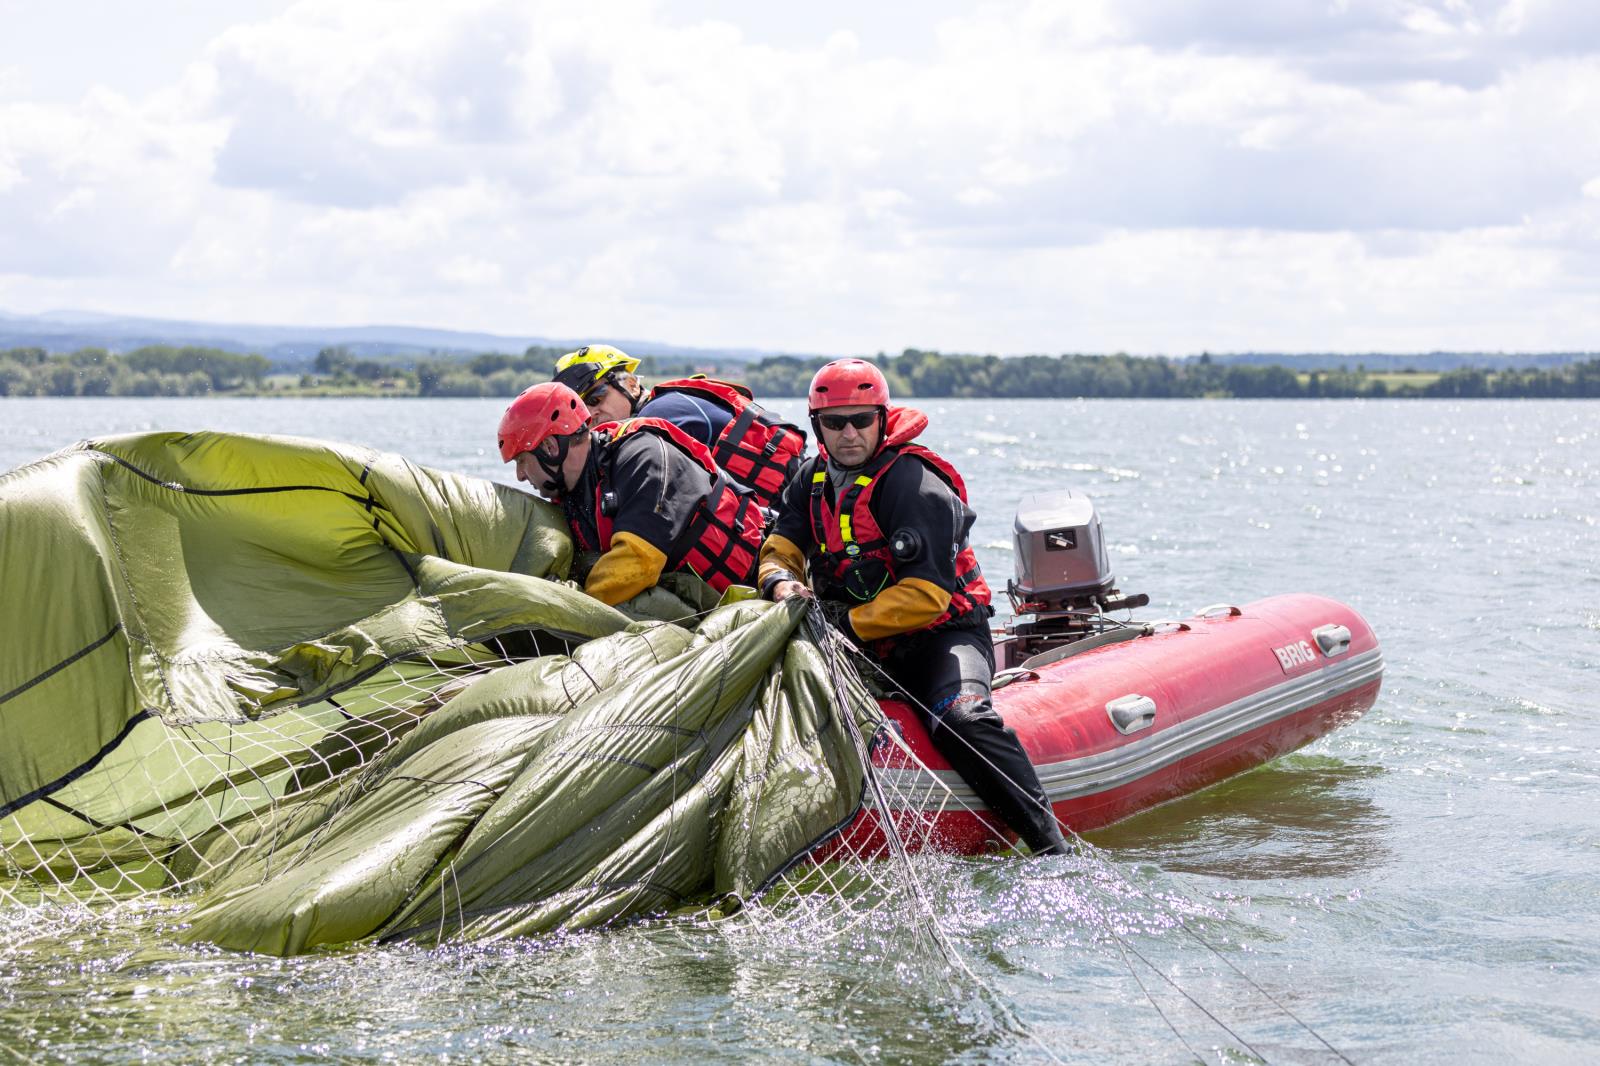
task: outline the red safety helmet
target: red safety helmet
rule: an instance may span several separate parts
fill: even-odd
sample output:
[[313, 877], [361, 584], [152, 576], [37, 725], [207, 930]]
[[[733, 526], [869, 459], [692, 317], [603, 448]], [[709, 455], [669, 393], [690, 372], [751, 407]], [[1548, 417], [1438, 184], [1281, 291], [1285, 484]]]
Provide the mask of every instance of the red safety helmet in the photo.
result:
[[523, 451], [534, 451], [545, 441], [553, 436], [566, 436], [582, 430], [589, 421], [590, 413], [577, 393], [567, 385], [557, 382], [545, 382], [528, 388], [515, 398], [502, 415], [498, 430], [498, 442], [503, 461], [510, 462]]
[[877, 366], [865, 360], [852, 358], [833, 361], [820, 368], [811, 382], [809, 393], [809, 410], [813, 412], [832, 407], [870, 405], [886, 408], [891, 402], [887, 380]]

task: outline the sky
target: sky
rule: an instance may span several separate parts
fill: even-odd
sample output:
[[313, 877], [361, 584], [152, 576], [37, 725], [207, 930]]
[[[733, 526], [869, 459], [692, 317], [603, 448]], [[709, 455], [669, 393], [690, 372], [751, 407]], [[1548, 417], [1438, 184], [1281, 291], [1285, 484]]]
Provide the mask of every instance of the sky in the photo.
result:
[[1531, 351], [1600, 349], [1600, 4], [1590, 0], [1170, 0], [755, 4], [719, 0], [544, 3], [527, 0], [86, 1], [0, 3], [0, 311], [28, 314], [67, 309], [208, 321], [312, 325], [404, 324], [529, 336], [648, 339], [680, 345], [839, 354], [925, 348], [962, 352]]

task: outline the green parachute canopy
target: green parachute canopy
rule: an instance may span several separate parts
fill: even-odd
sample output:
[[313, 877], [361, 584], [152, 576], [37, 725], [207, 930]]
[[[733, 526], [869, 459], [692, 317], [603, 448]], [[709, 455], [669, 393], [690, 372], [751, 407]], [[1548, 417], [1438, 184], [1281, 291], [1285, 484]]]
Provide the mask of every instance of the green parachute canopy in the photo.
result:
[[[191, 935], [230, 946], [283, 953], [375, 935], [397, 938], [492, 937], [582, 926], [662, 909], [710, 892], [747, 896], [858, 810], [865, 772], [857, 724], [875, 725], [877, 707], [856, 680], [797, 632], [801, 607], [737, 602], [695, 619], [694, 608], [658, 589], [618, 612], [564, 581], [573, 551], [558, 510], [516, 489], [420, 468], [397, 456], [311, 441], [209, 433], [157, 433], [89, 441], [0, 477], [0, 845], [7, 864], [0, 899], [115, 897], [174, 887], [203, 889]], [[697, 628], [637, 619], [688, 614]]]

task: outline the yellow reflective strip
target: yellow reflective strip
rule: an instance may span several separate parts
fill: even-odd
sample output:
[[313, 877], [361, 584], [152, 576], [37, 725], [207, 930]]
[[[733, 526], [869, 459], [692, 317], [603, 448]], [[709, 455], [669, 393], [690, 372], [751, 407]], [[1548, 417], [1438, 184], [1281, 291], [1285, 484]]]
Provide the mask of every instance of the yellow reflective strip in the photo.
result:
[[864, 487], [870, 485], [872, 480], [869, 476], [862, 475], [855, 478], [855, 484]]
[[841, 537], [844, 542], [849, 543], [853, 541], [849, 514], [841, 514], [839, 522]]
[[826, 471], [820, 470], [813, 474], [813, 483], [820, 483], [826, 480]]

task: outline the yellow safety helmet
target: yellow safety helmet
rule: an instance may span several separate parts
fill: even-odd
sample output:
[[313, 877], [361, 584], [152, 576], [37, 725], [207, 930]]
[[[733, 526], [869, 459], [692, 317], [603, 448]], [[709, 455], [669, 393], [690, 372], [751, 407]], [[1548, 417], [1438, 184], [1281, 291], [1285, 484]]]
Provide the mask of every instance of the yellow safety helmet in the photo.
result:
[[641, 361], [612, 346], [598, 344], [584, 346], [561, 357], [556, 364], [553, 380], [566, 385], [584, 398], [609, 376], [619, 371], [630, 374], [635, 372]]

